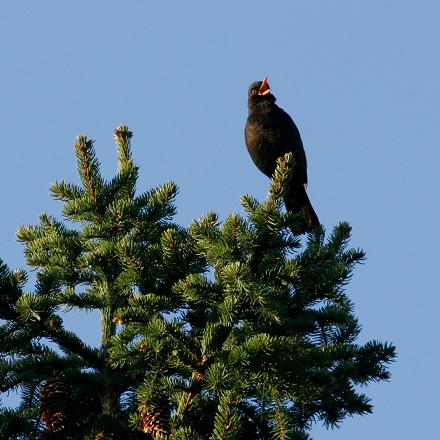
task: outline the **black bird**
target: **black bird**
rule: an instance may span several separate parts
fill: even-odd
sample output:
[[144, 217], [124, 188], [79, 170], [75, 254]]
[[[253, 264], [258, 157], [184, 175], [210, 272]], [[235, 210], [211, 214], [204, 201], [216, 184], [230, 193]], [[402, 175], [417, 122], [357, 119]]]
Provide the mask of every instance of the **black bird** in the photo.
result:
[[263, 81], [254, 82], [249, 88], [248, 95], [248, 116], [245, 129], [245, 140], [248, 151], [255, 165], [268, 177], [272, 177], [276, 167], [276, 159], [291, 151], [295, 163], [289, 188], [284, 197], [286, 209], [294, 213], [303, 213], [305, 223], [299, 233], [308, 232], [321, 225], [306, 192], [307, 182], [307, 161], [301, 137], [298, 128], [290, 116], [282, 109], [275, 104], [276, 98], [271, 92], [266, 76]]

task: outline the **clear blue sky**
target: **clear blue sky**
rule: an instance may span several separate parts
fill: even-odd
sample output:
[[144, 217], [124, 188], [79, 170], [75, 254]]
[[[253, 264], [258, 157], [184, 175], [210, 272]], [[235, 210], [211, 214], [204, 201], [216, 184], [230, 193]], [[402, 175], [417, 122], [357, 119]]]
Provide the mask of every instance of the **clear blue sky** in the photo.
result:
[[[49, 182], [62, 179], [76, 180], [73, 146], [75, 134], [82, 132], [93, 138], [107, 178], [115, 171], [115, 150], [112, 137], [113, 129], [123, 121], [134, 131], [133, 148], [144, 190], [172, 178], [180, 187], [177, 221], [185, 225], [211, 208], [223, 218], [231, 211], [240, 211], [239, 196], [247, 192], [263, 199], [269, 181], [251, 164], [243, 140], [248, 84], [268, 74], [279, 105], [291, 114], [300, 128], [309, 158], [310, 197], [326, 229], [345, 219], [353, 225], [353, 244], [367, 250], [367, 264], [358, 268], [348, 289], [363, 327], [362, 342], [372, 338], [396, 343], [399, 356], [392, 368], [392, 382], [372, 385], [366, 391], [376, 405], [373, 415], [346, 420], [339, 430], [328, 431], [318, 426], [311, 431], [315, 440], [434, 439], [438, 437], [439, 353], [440, 310], [438, 232], [440, 212], [438, 174], [440, 158], [440, 1], [409, 0], [269, 1], [89, 1], [63, 2], [53, 1], [0, 3], [0, 124], [1, 174], [0, 256], [13, 268], [25, 266], [21, 247], [14, 238], [18, 225], [37, 222], [37, 215], [44, 211], [59, 215], [59, 205], [48, 197]], [[94, 345], [97, 326], [93, 315], [84, 320], [73, 317], [69, 323]]]

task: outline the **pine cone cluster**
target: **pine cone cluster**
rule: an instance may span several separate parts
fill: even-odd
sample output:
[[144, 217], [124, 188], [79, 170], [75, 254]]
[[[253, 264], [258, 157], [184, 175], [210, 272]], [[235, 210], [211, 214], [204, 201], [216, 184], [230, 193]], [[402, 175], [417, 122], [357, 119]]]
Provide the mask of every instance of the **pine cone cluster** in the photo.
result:
[[141, 417], [142, 421], [139, 427], [139, 430], [152, 436], [167, 435], [169, 432], [169, 402], [163, 399], [158, 402], [154, 409], [147, 411], [141, 412]]
[[42, 385], [40, 392], [40, 404], [41, 420], [43, 421], [46, 431], [54, 433], [59, 433], [65, 430], [68, 419], [68, 409], [69, 387], [61, 380], [56, 378], [52, 378]]

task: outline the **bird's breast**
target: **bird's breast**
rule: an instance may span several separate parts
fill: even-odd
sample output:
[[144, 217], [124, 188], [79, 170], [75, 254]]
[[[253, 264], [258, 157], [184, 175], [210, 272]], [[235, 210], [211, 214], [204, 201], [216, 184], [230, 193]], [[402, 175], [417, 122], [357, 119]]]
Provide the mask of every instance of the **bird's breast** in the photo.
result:
[[281, 143], [277, 142], [279, 136], [276, 130], [272, 127], [261, 122], [248, 121], [246, 125], [245, 136], [246, 145], [249, 153], [254, 163], [263, 173], [270, 177], [271, 177], [276, 167], [276, 159], [284, 154], [284, 153]]

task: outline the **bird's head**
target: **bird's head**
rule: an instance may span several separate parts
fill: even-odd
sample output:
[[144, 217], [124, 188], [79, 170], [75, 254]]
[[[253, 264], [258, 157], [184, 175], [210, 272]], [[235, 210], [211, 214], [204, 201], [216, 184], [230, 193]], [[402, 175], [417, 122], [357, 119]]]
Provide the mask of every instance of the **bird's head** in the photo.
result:
[[258, 81], [251, 84], [248, 91], [248, 98], [249, 106], [252, 107], [260, 103], [265, 102], [269, 102], [273, 103], [276, 99], [271, 92], [267, 76], [262, 81]]

